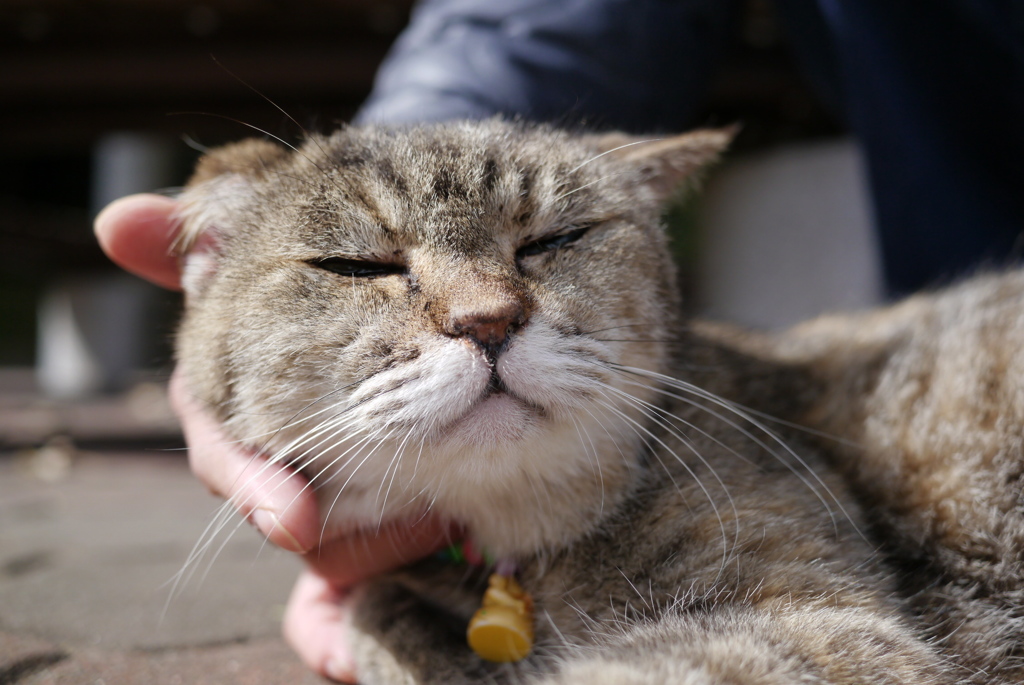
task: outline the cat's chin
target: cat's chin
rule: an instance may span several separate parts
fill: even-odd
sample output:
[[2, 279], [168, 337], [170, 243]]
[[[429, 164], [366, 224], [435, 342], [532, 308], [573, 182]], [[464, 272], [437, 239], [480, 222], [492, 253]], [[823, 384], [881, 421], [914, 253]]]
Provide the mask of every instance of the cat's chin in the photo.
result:
[[542, 410], [506, 392], [495, 392], [486, 395], [471, 407], [468, 412], [458, 419], [441, 433], [442, 440], [466, 446], [493, 447], [514, 443], [533, 437], [540, 429], [544, 418]]

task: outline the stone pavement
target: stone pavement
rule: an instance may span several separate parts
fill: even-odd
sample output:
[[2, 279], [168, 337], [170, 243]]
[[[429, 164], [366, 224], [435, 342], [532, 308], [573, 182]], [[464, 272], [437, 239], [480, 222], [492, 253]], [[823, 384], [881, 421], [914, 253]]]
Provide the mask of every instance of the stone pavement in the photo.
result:
[[158, 405], [162, 388], [137, 390], [151, 403], [149, 419], [130, 418], [126, 397], [91, 403], [91, 407], [56, 406], [15, 391], [19, 385], [0, 372], [0, 685], [22, 684], [111, 685], [125, 684], [178, 685], [323, 685], [326, 681], [308, 672], [281, 640], [279, 622], [300, 563], [288, 554], [266, 545], [250, 527], [234, 518], [215, 561], [195, 565], [193, 575], [169, 602], [171, 582], [220, 504], [189, 474], [183, 453], [144, 444], [174, 441], [173, 424]]

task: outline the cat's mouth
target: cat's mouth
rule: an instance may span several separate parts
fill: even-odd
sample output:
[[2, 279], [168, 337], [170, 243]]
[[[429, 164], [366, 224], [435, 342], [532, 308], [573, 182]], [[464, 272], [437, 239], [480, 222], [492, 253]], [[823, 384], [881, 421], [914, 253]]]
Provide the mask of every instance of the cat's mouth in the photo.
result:
[[501, 393], [506, 393], [510, 395], [515, 396], [507, 387], [498, 372], [496, 363], [491, 362], [491, 374], [488, 385], [483, 394], [481, 399], [485, 399], [491, 395]]
[[496, 370], [492, 370], [490, 381], [475, 401], [471, 403], [466, 412], [452, 422], [445, 433], [476, 444], [502, 443], [513, 442], [524, 438], [542, 423], [549, 416], [546, 409], [520, 396], [507, 387]]
[[504, 395], [521, 404], [533, 412], [541, 419], [547, 417], [547, 410], [543, 407], [521, 396], [508, 387], [498, 372], [496, 363], [491, 363], [491, 375], [487, 386], [481, 395], [476, 404], [483, 403], [493, 397]]
[[496, 372], [493, 374], [489, 383], [473, 406], [474, 408], [493, 399], [500, 398], [505, 398], [522, 406], [538, 416], [538, 418], [543, 418], [547, 415], [547, 411], [542, 407], [522, 397], [510, 389], [504, 382]]

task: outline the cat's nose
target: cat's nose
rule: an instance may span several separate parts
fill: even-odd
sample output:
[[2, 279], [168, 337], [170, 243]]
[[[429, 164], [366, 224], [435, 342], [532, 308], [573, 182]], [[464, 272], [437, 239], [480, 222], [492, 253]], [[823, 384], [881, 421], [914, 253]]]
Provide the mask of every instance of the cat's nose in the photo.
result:
[[497, 308], [456, 310], [451, 312], [448, 328], [449, 334], [456, 336], [465, 336], [474, 340], [489, 351], [493, 351], [503, 345], [511, 331], [525, 324], [525, 313], [522, 305], [515, 301], [510, 301]]

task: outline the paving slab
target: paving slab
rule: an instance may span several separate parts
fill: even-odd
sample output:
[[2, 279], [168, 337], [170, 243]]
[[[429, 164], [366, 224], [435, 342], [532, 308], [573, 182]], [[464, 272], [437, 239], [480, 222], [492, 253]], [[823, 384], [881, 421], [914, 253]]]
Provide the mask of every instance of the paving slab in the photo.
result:
[[0, 452], [0, 685], [31, 683], [99, 684], [138, 683], [161, 685], [198, 683], [283, 685], [326, 682], [308, 672], [280, 639], [280, 617], [300, 563], [291, 555], [264, 544], [260, 536], [235, 517], [218, 540], [218, 554], [190, 567], [191, 575], [171, 598], [173, 581], [220, 504], [190, 474], [182, 452], [82, 452], [69, 443], [57, 448], [59, 469], [46, 464], [56, 458], [44, 449]]
[[[0, 667], [0, 683], [23, 685], [113, 685], [121, 684], [188, 685], [323, 685], [327, 682], [306, 669], [280, 640], [258, 639], [241, 644], [221, 645], [165, 650], [127, 650], [115, 651], [92, 649], [55, 650], [36, 652], [19, 660]], [[0, 652], [7, 637], [0, 632]]]

